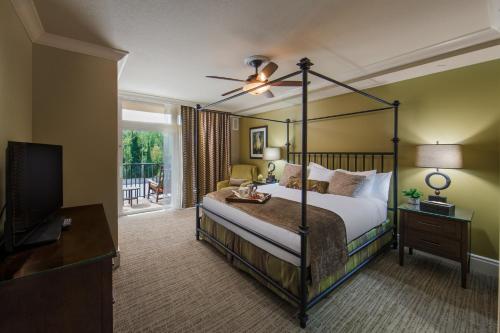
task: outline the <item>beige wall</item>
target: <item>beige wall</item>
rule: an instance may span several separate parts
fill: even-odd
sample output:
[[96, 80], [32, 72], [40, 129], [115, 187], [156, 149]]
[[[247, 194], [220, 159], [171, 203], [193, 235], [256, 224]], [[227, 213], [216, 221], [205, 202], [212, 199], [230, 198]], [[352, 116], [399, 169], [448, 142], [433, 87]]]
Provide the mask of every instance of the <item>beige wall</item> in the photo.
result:
[[[500, 60], [489, 62], [370, 89], [371, 93], [389, 100], [399, 99], [402, 104], [400, 115], [400, 189], [416, 186], [427, 194], [432, 191], [424, 184], [424, 177], [431, 170], [414, 168], [415, 144], [432, 143], [438, 140], [442, 143], [461, 143], [465, 145], [464, 152], [465, 168], [461, 170], [445, 170], [452, 178], [451, 188], [443, 192], [456, 205], [476, 210], [472, 226], [472, 251], [476, 254], [497, 259], [499, 246], [499, 149], [500, 115]], [[309, 124], [309, 151], [332, 151], [391, 150], [392, 120], [391, 112], [313, 123]], [[360, 110], [377, 105], [361, 96], [352, 94], [347, 94], [310, 103], [310, 117]], [[249, 159], [248, 128], [266, 123], [254, 120], [245, 119], [240, 122], [240, 163], [257, 163], [264, 175], [266, 162]], [[285, 125], [269, 123], [269, 146], [285, 146]], [[293, 107], [260, 114], [266, 117], [277, 119], [300, 119], [300, 107]], [[300, 127], [292, 131], [296, 135], [292, 142], [300, 148]], [[280, 162], [277, 167], [281, 167], [285, 162]]]
[[7, 141], [31, 141], [32, 71], [32, 47], [31, 42], [13, 8], [10, 1], [0, 1], [0, 206], [3, 206], [5, 199], [5, 152]]
[[63, 145], [64, 195], [64, 206], [72, 206], [103, 202], [115, 244], [117, 244], [117, 219], [118, 215], [117, 194], [117, 70], [115, 62], [35, 44], [33, 48], [33, 142], [59, 144]]

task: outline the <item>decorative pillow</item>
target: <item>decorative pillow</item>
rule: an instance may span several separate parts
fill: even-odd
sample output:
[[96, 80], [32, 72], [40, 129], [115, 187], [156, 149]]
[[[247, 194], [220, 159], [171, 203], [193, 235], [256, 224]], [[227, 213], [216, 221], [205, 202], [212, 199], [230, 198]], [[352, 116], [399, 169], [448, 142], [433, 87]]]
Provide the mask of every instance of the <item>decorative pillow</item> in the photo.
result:
[[356, 190], [362, 185], [366, 178], [366, 176], [356, 175], [349, 174], [341, 171], [336, 170], [329, 185], [328, 189], [328, 193], [345, 196], [353, 197]]
[[246, 179], [230, 178], [229, 184], [232, 186], [239, 186], [248, 180]]
[[362, 185], [357, 189], [353, 195], [355, 197], [371, 197], [375, 179], [375, 176], [377, 172], [376, 170], [362, 171], [355, 172], [343, 170], [342, 169], [338, 169], [335, 171], [340, 171], [348, 174], [353, 175], [365, 176], [366, 178]]
[[296, 177], [300, 178], [301, 177], [302, 165], [292, 164], [287, 163], [284, 168], [283, 172], [279, 185], [284, 186], [286, 186], [290, 177]]
[[[328, 182], [312, 180], [307, 180], [307, 191], [317, 192], [323, 194], [327, 193], [328, 186], [329, 184]], [[291, 176], [293, 177], [290, 177], [286, 186], [287, 188], [298, 189], [302, 189], [302, 181], [300, 178]]]
[[311, 162], [309, 164], [310, 172], [308, 178], [308, 179], [313, 180], [326, 182], [330, 182], [333, 175], [335, 171], [333, 170], [328, 169], [318, 164]]

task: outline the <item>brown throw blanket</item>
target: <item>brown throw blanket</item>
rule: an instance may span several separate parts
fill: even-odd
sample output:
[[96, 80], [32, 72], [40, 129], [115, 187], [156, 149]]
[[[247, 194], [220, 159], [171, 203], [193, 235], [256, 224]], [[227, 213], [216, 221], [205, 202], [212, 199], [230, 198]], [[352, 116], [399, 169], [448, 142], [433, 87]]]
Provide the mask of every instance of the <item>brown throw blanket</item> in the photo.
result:
[[[308, 250], [310, 262], [312, 283], [315, 287], [325, 277], [333, 274], [347, 262], [348, 257], [345, 224], [340, 216], [333, 212], [320, 208], [308, 205], [307, 208], [307, 220], [309, 228], [308, 245]], [[301, 222], [301, 203], [281, 198], [277, 198], [273, 197], [264, 204], [226, 202], [225, 198], [233, 193], [228, 189], [224, 189], [220, 191], [209, 193], [208, 196], [218, 201], [223, 202], [244, 212], [252, 216], [282, 228], [298, 233]]]

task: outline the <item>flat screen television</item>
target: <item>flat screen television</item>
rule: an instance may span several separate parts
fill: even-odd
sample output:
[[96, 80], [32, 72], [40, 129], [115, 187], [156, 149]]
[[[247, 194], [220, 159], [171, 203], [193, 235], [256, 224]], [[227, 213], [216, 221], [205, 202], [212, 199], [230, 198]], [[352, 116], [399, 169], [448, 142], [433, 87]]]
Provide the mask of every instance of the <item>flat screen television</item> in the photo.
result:
[[57, 216], [56, 213], [63, 203], [62, 156], [62, 146], [54, 145], [19, 142], [8, 142], [6, 153], [6, 218], [4, 228], [4, 241], [7, 252], [12, 252], [21, 246], [43, 243], [59, 239], [62, 225], [62, 217]]

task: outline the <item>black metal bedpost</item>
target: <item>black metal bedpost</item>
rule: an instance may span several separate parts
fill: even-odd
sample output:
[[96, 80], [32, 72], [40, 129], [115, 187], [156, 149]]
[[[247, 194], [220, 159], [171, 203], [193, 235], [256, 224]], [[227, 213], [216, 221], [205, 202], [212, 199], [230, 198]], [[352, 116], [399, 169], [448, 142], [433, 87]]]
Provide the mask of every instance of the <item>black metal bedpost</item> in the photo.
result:
[[309, 230], [307, 223], [307, 144], [308, 94], [308, 72], [312, 64], [308, 58], [302, 58], [298, 65], [302, 71], [302, 178], [301, 201], [301, 224], [299, 228], [301, 239], [301, 254], [300, 277], [300, 303], [299, 318], [301, 327], [305, 329], [308, 320], [307, 309], [308, 294], [307, 289], [307, 238]]
[[290, 146], [289, 135], [290, 119], [287, 118], [286, 121], [286, 160], [288, 164], [289, 162]]
[[196, 240], [200, 239], [199, 233], [200, 225], [200, 218], [199, 195], [199, 117], [201, 106], [197, 103], [196, 107], [194, 123], [195, 129], [194, 139], [195, 151], [195, 192], [196, 226]]
[[396, 249], [398, 246], [398, 236], [397, 238], [398, 230], [398, 146], [399, 142], [398, 131], [398, 114], [400, 102], [397, 100], [393, 102], [394, 112], [394, 135], [392, 140], [393, 142], [394, 162], [393, 169], [393, 225], [393, 249]]

